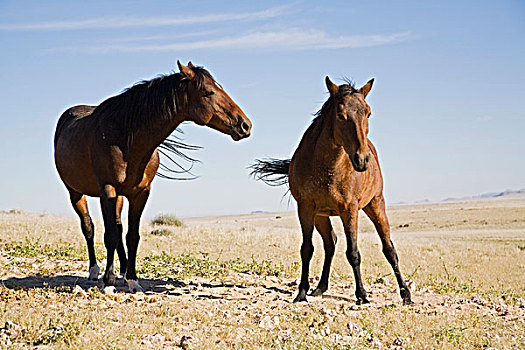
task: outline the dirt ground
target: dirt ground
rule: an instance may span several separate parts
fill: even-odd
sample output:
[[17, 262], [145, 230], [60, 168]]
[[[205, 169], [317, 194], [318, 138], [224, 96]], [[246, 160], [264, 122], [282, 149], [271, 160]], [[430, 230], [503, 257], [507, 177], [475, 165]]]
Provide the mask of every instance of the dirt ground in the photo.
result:
[[[389, 208], [393, 239], [399, 254], [401, 268], [412, 290], [414, 305], [403, 307], [390, 267], [382, 255], [379, 239], [365, 216], [360, 218], [360, 247], [362, 258], [362, 274], [371, 304], [355, 305], [353, 276], [344, 255], [345, 241], [340, 224], [333, 219], [339, 238], [328, 291], [321, 297], [309, 297], [309, 303], [293, 303], [300, 272], [299, 246], [301, 237], [295, 213], [289, 212], [185, 219], [183, 227], [143, 225], [138, 266], [144, 293], [129, 293], [121, 278], [114, 289], [87, 283], [87, 252], [76, 218], [14, 211], [0, 213], [0, 348], [93, 348], [114, 349], [147, 348], [221, 349], [228, 348], [255, 349], [267, 348], [286, 349], [524, 349], [525, 343], [525, 197], [508, 197], [498, 199], [394, 206]], [[317, 236], [310, 275], [313, 287], [317, 283], [323, 257], [321, 240]], [[105, 265], [101, 223], [97, 222], [96, 248], [101, 268]]]

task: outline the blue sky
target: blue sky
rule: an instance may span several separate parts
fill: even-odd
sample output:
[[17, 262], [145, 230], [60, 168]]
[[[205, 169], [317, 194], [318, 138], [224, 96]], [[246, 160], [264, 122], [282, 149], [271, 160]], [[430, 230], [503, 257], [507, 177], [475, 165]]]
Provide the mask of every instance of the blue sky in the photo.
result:
[[[146, 212], [148, 218], [162, 212], [193, 216], [293, 209], [282, 196], [286, 189], [268, 187], [251, 179], [246, 168], [258, 156], [290, 157], [314, 113], [327, 98], [324, 78], [327, 74], [336, 82], [347, 76], [361, 85], [374, 76], [376, 80], [368, 99], [373, 112], [369, 136], [377, 146], [384, 174], [387, 203], [433, 200], [525, 187], [525, 109], [525, 3], [521, 1], [332, 1], [327, 4], [305, 1], [284, 2], [208, 1], [138, 1], [86, 2], [64, 1], [0, 1], [0, 100], [2, 107], [0, 114], [0, 162], [2, 169], [0, 185], [0, 210], [17, 209], [73, 214], [65, 190], [54, 169], [52, 139], [57, 119], [66, 108], [79, 104], [96, 104], [138, 81], [174, 71], [177, 59], [206, 67], [250, 117], [254, 125], [251, 138], [236, 143], [212, 129], [184, 124], [185, 141], [205, 147], [193, 155], [203, 161], [194, 168], [199, 180], [176, 182], [156, 178]], [[99, 215], [97, 200], [89, 201], [95, 217]]]

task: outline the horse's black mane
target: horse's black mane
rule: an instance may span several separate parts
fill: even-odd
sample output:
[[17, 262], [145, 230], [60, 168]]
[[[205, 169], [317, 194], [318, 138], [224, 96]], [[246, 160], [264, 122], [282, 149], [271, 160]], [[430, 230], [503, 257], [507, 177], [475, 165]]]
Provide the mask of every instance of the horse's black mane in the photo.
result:
[[[143, 80], [124, 90], [118, 95], [109, 98], [100, 104], [93, 113], [97, 120], [98, 125], [103, 125], [118, 129], [118, 132], [126, 138], [126, 147], [130, 146], [137, 131], [149, 128], [156, 123], [171, 120], [177, 113], [179, 109], [188, 103], [188, 80], [179, 73], [164, 74], [150, 80]], [[188, 172], [191, 176], [190, 171], [197, 160], [185, 155], [182, 151], [200, 149], [200, 147], [182, 143], [179, 137], [173, 135], [161, 143], [158, 150], [167, 160], [176, 167], [169, 166], [162, 162], [159, 169], [163, 171], [158, 173], [161, 177], [173, 179], [189, 179], [171, 176], [165, 173], [179, 174]], [[203, 88], [206, 78], [213, 79], [210, 73], [202, 67], [193, 67], [194, 76], [191, 81], [199, 91]], [[172, 158], [169, 153], [173, 154], [190, 164], [184, 167]]]
[[[346, 83], [347, 84], [340, 85], [339, 88], [337, 95], [342, 96], [358, 92], [358, 91], [355, 87], [355, 83], [351, 80], [347, 78], [343, 78]], [[315, 120], [325, 113], [333, 99], [331, 96], [328, 99], [323, 105], [320, 110], [318, 110], [315, 114], [314, 112], [315, 119], [311, 122], [315, 122]]]
[[[323, 116], [327, 113], [328, 109], [330, 108], [334, 98], [331, 95], [324, 103], [320, 109], [314, 114], [314, 118], [311, 124], [305, 133], [308, 132], [317, 132], [314, 136], [316, 141], [319, 136], [322, 129], [323, 120]], [[358, 92], [358, 91], [355, 87], [355, 83], [351, 80], [347, 78], [343, 78], [346, 84], [340, 85], [337, 95], [342, 96]]]
[[[101, 122], [114, 124], [119, 126], [119, 131], [124, 134], [132, 134], [140, 128], [147, 128], [156, 122], [168, 120], [172, 118], [182, 106], [187, 103], [187, 81], [180, 73], [171, 73], [173, 74], [159, 76], [151, 80], [143, 80], [126, 89], [120, 94], [112, 97], [102, 102], [94, 112]], [[197, 89], [202, 89], [206, 77], [213, 79], [208, 71], [201, 67], [195, 67], [191, 69], [196, 74], [192, 80]]]

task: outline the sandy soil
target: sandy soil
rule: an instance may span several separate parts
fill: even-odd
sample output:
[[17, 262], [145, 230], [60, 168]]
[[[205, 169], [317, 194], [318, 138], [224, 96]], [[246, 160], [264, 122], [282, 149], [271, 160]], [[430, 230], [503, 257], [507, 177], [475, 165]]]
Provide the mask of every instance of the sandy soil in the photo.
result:
[[[74, 218], [58, 217], [46, 214], [0, 213], [1, 244], [0, 257], [0, 305], [2, 311], [0, 321], [0, 347], [105, 348], [363, 348], [525, 348], [525, 198], [502, 198], [492, 200], [394, 206], [389, 208], [394, 241], [397, 245], [401, 263], [413, 294], [414, 306], [402, 306], [395, 284], [372, 227], [363, 217], [360, 222], [363, 275], [371, 303], [363, 306], [354, 305], [353, 279], [344, 257], [344, 243], [338, 245], [329, 291], [323, 297], [310, 297], [308, 303], [292, 303], [297, 287], [300, 235], [295, 213], [265, 213], [249, 215], [185, 219], [185, 227], [175, 228], [166, 236], [154, 236], [150, 225], [144, 224], [139, 264], [147, 264], [144, 258], [164, 251], [173, 256], [200, 252], [213, 261], [238, 258], [244, 261], [270, 261], [279, 267], [275, 276], [253, 270], [237, 271], [227, 268], [220, 273], [209, 272], [172, 275], [153, 268], [142, 274], [141, 283], [147, 292], [130, 294], [122, 279], [117, 280], [116, 289], [86, 283], [87, 270], [83, 241]], [[322, 262], [322, 245], [318, 238], [310, 279], [314, 287]], [[61, 256], [53, 249], [60, 246], [72, 247]], [[97, 247], [103, 253], [100, 232]], [[340, 225], [335, 222], [337, 232], [341, 233]]]

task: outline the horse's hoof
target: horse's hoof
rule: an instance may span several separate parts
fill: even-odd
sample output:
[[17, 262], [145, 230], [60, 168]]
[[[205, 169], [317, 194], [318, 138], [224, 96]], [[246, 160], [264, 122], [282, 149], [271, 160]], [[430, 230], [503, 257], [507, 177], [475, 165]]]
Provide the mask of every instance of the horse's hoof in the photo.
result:
[[87, 279], [87, 282], [94, 282], [94, 283], [98, 282], [98, 278], [100, 270], [98, 264], [96, 264], [89, 268], [89, 275]]
[[303, 296], [304, 297], [300, 297], [298, 295], [293, 301], [293, 303], [302, 302], [308, 302], [307, 298]]
[[307, 292], [302, 291], [300, 292], [299, 292], [295, 299], [293, 301], [294, 303], [301, 302], [307, 302], [306, 293]]
[[409, 298], [407, 299], [403, 299], [403, 305], [408, 306], [408, 305], [412, 305], [415, 303]]
[[411, 299], [411, 294], [408, 288], [400, 288], [400, 294], [403, 301], [403, 305], [409, 305], [413, 304], [412, 300]]
[[133, 293], [140, 292], [144, 292], [144, 290], [140, 285], [137, 280], [127, 280], [126, 278], [126, 283], [127, 281], [128, 285], [129, 292]]
[[360, 297], [362, 298], [357, 298], [356, 303], [357, 305], [368, 304], [370, 303], [368, 299], [365, 297]]
[[104, 275], [103, 278], [104, 286], [114, 286], [115, 284], [115, 275], [111, 274], [109, 275]]
[[310, 295], [313, 296], [322, 296], [327, 289], [328, 288], [321, 288], [317, 287], [316, 289], [312, 291]]
[[119, 270], [119, 278], [125, 279], [126, 269], [126, 267], [121, 266]]

